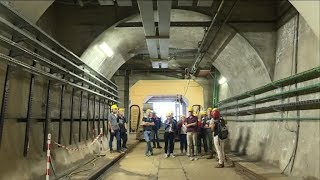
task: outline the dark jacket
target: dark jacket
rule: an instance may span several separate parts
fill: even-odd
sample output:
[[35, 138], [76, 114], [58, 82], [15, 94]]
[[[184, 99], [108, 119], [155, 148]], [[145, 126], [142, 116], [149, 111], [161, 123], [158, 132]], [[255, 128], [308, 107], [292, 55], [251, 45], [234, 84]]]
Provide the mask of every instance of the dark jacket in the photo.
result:
[[164, 128], [165, 132], [169, 132], [170, 126], [171, 124], [171, 132], [176, 133], [178, 129], [178, 127], [176, 121], [173, 120], [172, 119], [170, 124], [168, 120], [165, 120], [164, 124]]
[[160, 129], [162, 125], [161, 118], [157, 117], [155, 117], [153, 118], [155, 125], [154, 127], [153, 125], [153, 130], [156, 131]]
[[196, 123], [196, 125], [192, 126], [187, 128], [187, 132], [197, 132], [197, 128], [198, 118], [192, 115], [193, 116], [190, 116], [187, 118], [186, 119], [187, 124]]

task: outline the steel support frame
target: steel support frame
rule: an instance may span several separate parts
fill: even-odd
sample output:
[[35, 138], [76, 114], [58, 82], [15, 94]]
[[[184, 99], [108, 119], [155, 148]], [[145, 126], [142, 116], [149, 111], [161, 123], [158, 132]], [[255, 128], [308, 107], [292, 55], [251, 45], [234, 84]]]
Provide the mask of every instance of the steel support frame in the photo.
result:
[[[32, 73], [29, 86], [29, 89], [28, 102], [27, 109], [27, 113], [26, 122], [25, 133], [24, 148], [23, 153], [24, 157], [26, 157], [28, 153], [29, 147], [30, 129], [31, 123], [32, 109], [33, 101], [34, 89], [35, 77]], [[36, 64], [35, 60], [34, 62], [33, 60], [33, 66], [37, 65]]]
[[59, 119], [59, 124], [58, 139], [58, 143], [60, 144], [62, 143], [61, 139], [62, 141], [62, 134], [63, 128], [62, 130], [63, 126], [64, 116], [63, 112], [64, 114], [64, 104], [65, 90], [66, 86], [65, 85], [61, 85], [60, 98], [60, 107], [59, 114], [60, 112]]
[[89, 127], [90, 113], [90, 94], [87, 94], [87, 115], [86, 119], [87, 117], [86, 122], [86, 140], [90, 139], [89, 138]]
[[0, 148], [1, 146], [2, 138], [4, 125], [5, 117], [7, 109], [7, 105], [8, 101], [10, 86], [10, 75], [11, 69], [10, 65], [7, 65], [6, 73], [4, 83], [2, 100], [1, 104], [0, 121]]
[[71, 112], [70, 117], [70, 129], [69, 133], [70, 131], [69, 138], [69, 145], [73, 144], [72, 143], [73, 135], [73, 131], [74, 115], [74, 102], [75, 90], [73, 87], [71, 97], [71, 108], [70, 106], [71, 111], [70, 114]]
[[96, 71], [86, 64], [77, 56], [73, 53], [67, 49], [58, 42], [51, 37], [38, 27], [34, 25], [35, 24], [31, 22], [22, 16], [11, 7], [5, 3], [4, 2], [0, 2], [0, 11], [7, 16], [10, 21], [14, 23], [16, 27], [20, 29], [22, 26], [25, 31], [26, 31], [36, 36], [40, 40], [46, 44], [51, 49], [55, 49], [61, 54], [62, 54], [73, 62], [77, 64], [82, 66], [82, 69], [89, 71], [92, 78], [93, 77], [99, 79], [100, 81], [104, 81], [114, 87], [117, 88], [115, 84], [100, 73]]
[[47, 136], [49, 132], [50, 120], [50, 109], [51, 95], [50, 97], [51, 91], [51, 83], [52, 83], [50, 79], [48, 82], [47, 88], [46, 103], [45, 115], [44, 130], [43, 147], [43, 151], [46, 151], [47, 149]]
[[92, 123], [93, 136], [97, 135], [96, 134], [95, 117], [96, 119], [96, 97], [94, 94], [93, 101], [93, 125]]
[[100, 131], [100, 120], [101, 116], [100, 118], [101, 110], [101, 102], [99, 98], [98, 105], [98, 126], [97, 131], [99, 135]]
[[80, 100], [79, 115], [79, 142], [81, 142], [82, 138], [82, 113], [83, 109], [82, 111], [83, 105], [83, 91], [81, 91], [80, 94]]

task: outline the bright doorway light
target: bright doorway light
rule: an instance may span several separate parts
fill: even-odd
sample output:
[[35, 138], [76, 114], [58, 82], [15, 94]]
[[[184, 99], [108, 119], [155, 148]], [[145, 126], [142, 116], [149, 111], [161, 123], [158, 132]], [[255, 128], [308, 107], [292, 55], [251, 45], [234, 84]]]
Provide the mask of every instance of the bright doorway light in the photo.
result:
[[222, 76], [219, 80], [218, 82], [219, 84], [223, 84], [227, 82], [227, 79], [226, 78]]
[[108, 57], [112, 57], [114, 54], [114, 53], [110, 47], [104, 42], [103, 43], [99, 45], [99, 47]]

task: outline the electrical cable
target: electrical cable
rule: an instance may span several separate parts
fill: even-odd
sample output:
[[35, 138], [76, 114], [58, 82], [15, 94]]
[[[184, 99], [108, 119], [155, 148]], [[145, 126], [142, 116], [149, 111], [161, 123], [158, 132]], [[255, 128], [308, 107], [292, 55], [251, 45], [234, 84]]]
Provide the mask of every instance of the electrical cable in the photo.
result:
[[[295, 159], [298, 146], [300, 127], [300, 121], [298, 118], [297, 123], [297, 129], [293, 132], [295, 132], [295, 143], [293, 151], [289, 160], [287, 164], [281, 173], [281, 174], [285, 174], [284, 173], [291, 163], [290, 173], [291, 173], [293, 168]], [[295, 73], [297, 73], [297, 57], [298, 43], [299, 19], [299, 13], [296, 18], [296, 28], [294, 40], [294, 57], [293, 57], [295, 65]], [[300, 115], [299, 110], [297, 110], [297, 115]], [[298, 100], [299, 99], [297, 95], [296, 100]], [[296, 89], [297, 88], [297, 84], [295, 84]], [[293, 61], [292, 63], [292, 68], [293, 66]], [[291, 73], [292, 71], [293, 67], [292, 69], [291, 67]], [[287, 115], [288, 117], [288, 112]]]
[[[94, 162], [100, 158], [95, 157], [95, 158], [90, 161], [91, 162], [86, 163], [83, 167], [89, 164], [92, 164], [92, 167], [77, 171], [75, 170], [69, 173], [66, 177], [70, 179], [72, 179], [70, 178], [76, 174], [80, 174], [78, 173], [89, 171], [93, 169], [94, 169], [94, 168], [96, 165]], [[81, 166], [79, 169], [82, 168]]]

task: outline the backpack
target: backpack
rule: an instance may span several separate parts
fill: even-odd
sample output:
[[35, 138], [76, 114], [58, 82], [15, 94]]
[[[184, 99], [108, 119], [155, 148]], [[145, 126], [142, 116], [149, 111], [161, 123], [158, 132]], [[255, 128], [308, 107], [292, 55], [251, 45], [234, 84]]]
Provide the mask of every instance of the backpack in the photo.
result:
[[226, 123], [223, 123], [219, 122], [218, 125], [218, 135], [219, 139], [223, 140], [228, 138], [228, 133], [229, 135], [228, 129], [225, 124]]

